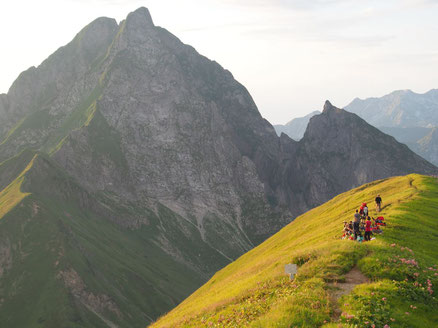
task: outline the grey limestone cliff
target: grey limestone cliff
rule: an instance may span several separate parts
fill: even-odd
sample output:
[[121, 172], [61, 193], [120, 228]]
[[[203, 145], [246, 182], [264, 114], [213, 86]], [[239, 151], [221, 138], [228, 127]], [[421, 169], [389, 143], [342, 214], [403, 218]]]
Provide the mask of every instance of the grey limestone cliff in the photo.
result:
[[436, 167], [411, 151], [406, 145], [399, 143], [391, 136], [385, 134], [367, 123], [356, 115], [335, 107], [326, 101], [322, 114], [314, 116], [310, 121], [304, 137], [300, 140], [299, 147], [300, 158], [298, 160], [300, 167], [307, 167], [304, 173], [308, 204], [316, 205], [329, 197], [367, 182], [391, 176], [417, 172], [432, 174], [436, 171]]

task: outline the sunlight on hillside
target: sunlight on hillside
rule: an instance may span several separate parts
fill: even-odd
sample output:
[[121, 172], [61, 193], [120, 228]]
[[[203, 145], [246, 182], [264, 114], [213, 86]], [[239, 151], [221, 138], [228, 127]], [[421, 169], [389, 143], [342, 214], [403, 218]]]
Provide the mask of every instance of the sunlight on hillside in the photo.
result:
[[[333, 326], [330, 322], [343, 325], [356, 324], [366, 327], [403, 327], [402, 322], [408, 323], [409, 327], [430, 327], [438, 322], [438, 305], [430, 286], [438, 284], [437, 269], [438, 250], [436, 246], [438, 239], [438, 182], [435, 178], [416, 175], [409, 175], [374, 182], [339, 195], [325, 204], [305, 213], [278, 233], [219, 272], [207, 283], [167, 315], [158, 320], [152, 327], [309, 327]], [[374, 198], [379, 193], [383, 199], [382, 215], [386, 218], [388, 225], [382, 235], [376, 235], [376, 239], [365, 244], [341, 239], [343, 221], [350, 221], [356, 208], [363, 202], [374, 204]], [[342, 297], [346, 304], [330, 301], [337, 284], [345, 281], [345, 276], [355, 265], [368, 277], [372, 279], [372, 283], [358, 286], [352, 294]], [[284, 265], [292, 262], [300, 266], [294, 281], [290, 282], [284, 271]], [[336, 309], [344, 311], [340, 319], [333, 317]], [[376, 217], [375, 209], [370, 205], [370, 215]], [[424, 315], [433, 308], [434, 314]]]
[[27, 196], [31, 193], [22, 193], [21, 188], [22, 184], [25, 178], [25, 175], [28, 171], [33, 165], [35, 158], [36, 160], [37, 154], [32, 159], [27, 166], [15, 180], [10, 183], [7, 187], [0, 191], [0, 220], [7, 213], [11, 210], [18, 204]]

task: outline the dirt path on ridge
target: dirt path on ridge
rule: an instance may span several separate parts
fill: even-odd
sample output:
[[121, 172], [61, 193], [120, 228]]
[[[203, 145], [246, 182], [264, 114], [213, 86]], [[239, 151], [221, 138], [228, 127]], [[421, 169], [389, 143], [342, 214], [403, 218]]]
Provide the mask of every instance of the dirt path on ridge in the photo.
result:
[[347, 294], [351, 292], [355, 286], [361, 284], [370, 282], [368, 278], [355, 266], [354, 266], [350, 272], [345, 275], [345, 282], [341, 283], [339, 282], [331, 283], [328, 285], [334, 289], [330, 291], [330, 302], [333, 309], [333, 315], [332, 317], [333, 321], [337, 321], [343, 311], [339, 308], [338, 301], [340, 297]]

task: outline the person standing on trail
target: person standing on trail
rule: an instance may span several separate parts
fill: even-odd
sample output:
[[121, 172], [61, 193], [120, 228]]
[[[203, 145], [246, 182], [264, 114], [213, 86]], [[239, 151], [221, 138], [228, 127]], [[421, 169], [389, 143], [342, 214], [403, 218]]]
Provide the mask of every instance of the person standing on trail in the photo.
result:
[[360, 215], [358, 210], [357, 209], [355, 215], [354, 213], [353, 227], [354, 235], [354, 239], [357, 240], [357, 237], [360, 236], [360, 225], [361, 215]]
[[365, 241], [370, 241], [371, 239], [371, 221], [369, 216], [368, 216], [366, 221], [365, 228], [365, 235], [364, 237]]
[[378, 196], [377, 194], [377, 197], [375, 199], [376, 207], [376, 211], [379, 212], [381, 211], [381, 207], [382, 199], [379, 194]]

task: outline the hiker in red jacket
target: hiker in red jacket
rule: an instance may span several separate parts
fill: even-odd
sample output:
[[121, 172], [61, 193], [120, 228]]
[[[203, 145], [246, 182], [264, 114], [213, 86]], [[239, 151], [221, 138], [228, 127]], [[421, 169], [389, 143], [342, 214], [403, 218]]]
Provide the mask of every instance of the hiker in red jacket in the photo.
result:
[[371, 221], [369, 216], [367, 216], [367, 218], [365, 226], [365, 235], [364, 237], [365, 241], [370, 241], [371, 237]]

